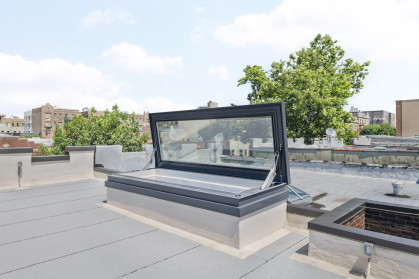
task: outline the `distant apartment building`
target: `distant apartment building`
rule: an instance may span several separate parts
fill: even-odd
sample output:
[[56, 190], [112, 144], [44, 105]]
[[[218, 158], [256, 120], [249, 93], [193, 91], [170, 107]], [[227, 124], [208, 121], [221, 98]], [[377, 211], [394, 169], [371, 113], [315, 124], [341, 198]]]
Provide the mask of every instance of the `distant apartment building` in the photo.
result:
[[217, 108], [218, 106], [218, 102], [214, 102], [210, 101], [207, 103], [207, 107], [210, 108]]
[[26, 134], [32, 133], [32, 110], [24, 112], [24, 133], [28, 133]]
[[82, 113], [81, 114], [86, 118], [90, 115], [92, 114], [96, 116], [101, 116], [105, 114], [105, 111], [96, 111], [93, 113], [92, 113], [90, 108], [86, 107], [82, 109]]
[[32, 133], [42, 136], [40, 137], [52, 138], [56, 127], [63, 130], [64, 129], [64, 125], [67, 121], [71, 121], [76, 116], [81, 115], [80, 110], [72, 109], [56, 108], [48, 103], [47, 104], [38, 108], [32, 109]]
[[210, 100], [207, 104], [207, 106], [201, 106], [196, 109], [201, 109], [214, 108], [218, 108], [218, 102], [214, 102]]
[[352, 106], [350, 111], [353, 117], [354, 117], [354, 121], [351, 124], [351, 129], [359, 134], [360, 134], [361, 131], [363, 127], [370, 124], [370, 117], [368, 113], [366, 112], [361, 111], [358, 109], [353, 107]]
[[396, 113], [397, 117], [396, 126], [396, 135], [399, 136], [408, 137], [412, 136], [419, 135], [419, 99], [414, 99], [410, 100], [400, 100], [396, 101]]
[[[142, 114], [136, 114], [134, 115], [135, 119], [136, 122], [139, 127], [140, 133], [140, 135], [147, 134], [151, 135], [150, 125], [149, 120], [149, 112], [145, 112]], [[87, 118], [91, 113], [91, 109], [90, 109], [86, 107], [82, 109], [82, 115]], [[104, 115], [106, 111], [95, 111], [94, 115]]]
[[140, 135], [147, 134], [151, 137], [151, 132], [149, 118], [149, 112], [147, 111], [148, 112], [143, 112], [143, 114], [135, 114], [135, 119], [140, 131]]
[[7, 117], [3, 114], [0, 114], [0, 133], [5, 134], [20, 134], [24, 132], [24, 130], [23, 119], [20, 118], [16, 116]]
[[370, 119], [369, 124], [373, 124], [380, 125], [386, 123], [390, 124], [391, 126], [396, 127], [396, 117], [395, 113], [388, 112], [383, 110], [379, 110], [375, 111], [364, 111], [364, 112], [369, 114]]

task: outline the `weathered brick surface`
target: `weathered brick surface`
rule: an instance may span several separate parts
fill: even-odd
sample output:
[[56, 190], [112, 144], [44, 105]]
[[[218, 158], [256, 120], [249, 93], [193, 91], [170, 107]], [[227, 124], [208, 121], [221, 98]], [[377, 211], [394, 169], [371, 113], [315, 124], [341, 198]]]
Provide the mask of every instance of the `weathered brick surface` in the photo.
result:
[[39, 148], [40, 144], [35, 144], [34, 142], [30, 142], [26, 139], [21, 138], [17, 137], [0, 137], [0, 148], [4, 148], [21, 147], [29, 147], [33, 148], [33, 155], [35, 155], [39, 152]]
[[346, 226], [348, 226], [360, 229], [365, 229], [365, 211], [363, 210], [355, 216], [350, 220], [345, 223]]
[[396, 136], [402, 136], [402, 101], [396, 101]]
[[400, 212], [383, 210], [371, 208], [366, 208], [344, 224], [344, 225], [356, 228], [387, 234], [419, 241], [419, 215], [415, 214], [409, 214]]

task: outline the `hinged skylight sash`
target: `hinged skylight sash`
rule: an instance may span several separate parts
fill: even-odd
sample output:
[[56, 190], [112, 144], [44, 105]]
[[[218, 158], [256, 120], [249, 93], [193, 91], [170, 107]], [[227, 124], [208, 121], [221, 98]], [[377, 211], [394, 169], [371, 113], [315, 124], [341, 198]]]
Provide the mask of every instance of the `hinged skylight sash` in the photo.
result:
[[269, 172], [270, 166], [274, 161], [275, 149], [279, 153], [274, 182], [280, 182], [289, 183], [289, 169], [287, 145], [285, 113], [283, 103], [272, 103], [244, 106], [237, 106], [209, 109], [159, 113], [150, 114], [150, 121], [153, 143], [155, 149], [156, 168], [165, 168], [257, 179], [264, 180]]

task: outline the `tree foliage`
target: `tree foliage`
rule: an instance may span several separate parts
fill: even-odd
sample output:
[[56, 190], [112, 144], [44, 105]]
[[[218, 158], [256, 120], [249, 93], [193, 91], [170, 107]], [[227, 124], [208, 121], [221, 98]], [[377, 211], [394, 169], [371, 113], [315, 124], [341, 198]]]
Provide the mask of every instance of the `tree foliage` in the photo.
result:
[[81, 115], [74, 117], [71, 122], [66, 122], [63, 131], [58, 127], [54, 131], [54, 141], [53, 152], [56, 154], [64, 154], [66, 146], [102, 145], [123, 145], [123, 152], [136, 151], [142, 151], [142, 146], [149, 138], [147, 134], [140, 136], [139, 128], [135, 120], [134, 114], [128, 114], [119, 111], [116, 104], [111, 111], [106, 110], [103, 115], [95, 115], [95, 110], [93, 107], [87, 119]]
[[384, 135], [395, 136], [396, 134], [396, 128], [387, 123], [385, 123], [381, 125], [371, 124], [373, 125], [367, 125], [363, 127], [360, 133], [362, 135]]
[[248, 66], [243, 70], [246, 75], [238, 81], [238, 85], [251, 84], [251, 91], [248, 95], [249, 103], [285, 102], [287, 122], [288, 137], [292, 138], [303, 137], [307, 143], [312, 138], [325, 136], [325, 130], [330, 127], [336, 130], [338, 136], [345, 139], [347, 144], [354, 135], [349, 124], [353, 120], [352, 115], [344, 110], [348, 98], [360, 92], [363, 87], [363, 81], [368, 73], [369, 61], [361, 64], [350, 58], [344, 59], [344, 50], [328, 35], [323, 36], [319, 34], [312, 41], [309, 48], [304, 48], [290, 55], [288, 61], [282, 60], [272, 63], [269, 72], [263, 70], [261, 66]]
[[269, 137], [272, 138], [272, 124], [270, 120], [271, 119], [263, 118], [246, 119], [220, 119], [213, 123], [203, 128], [198, 131], [198, 135], [204, 140], [209, 141], [213, 139], [220, 131], [223, 135], [224, 140], [239, 140], [244, 143], [249, 143], [251, 138], [262, 138], [263, 141], [266, 141]]
[[53, 148], [51, 148], [42, 144], [39, 147], [39, 151], [37, 155], [39, 156], [43, 156], [54, 155], [54, 151]]

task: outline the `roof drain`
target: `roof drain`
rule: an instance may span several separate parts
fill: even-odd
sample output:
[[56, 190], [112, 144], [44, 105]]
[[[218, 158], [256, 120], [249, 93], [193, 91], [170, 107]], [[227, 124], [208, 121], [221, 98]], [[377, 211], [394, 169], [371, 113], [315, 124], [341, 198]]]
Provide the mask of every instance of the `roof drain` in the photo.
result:
[[18, 167], [17, 171], [18, 179], [18, 184], [20, 188], [21, 186], [21, 185], [20, 181], [22, 177], [22, 162], [18, 162]]

